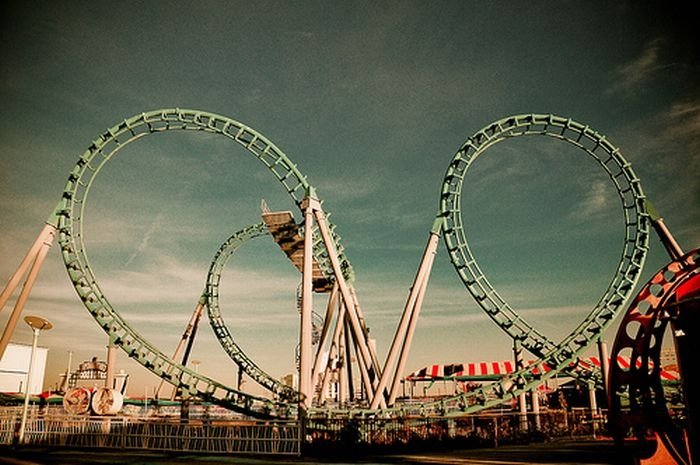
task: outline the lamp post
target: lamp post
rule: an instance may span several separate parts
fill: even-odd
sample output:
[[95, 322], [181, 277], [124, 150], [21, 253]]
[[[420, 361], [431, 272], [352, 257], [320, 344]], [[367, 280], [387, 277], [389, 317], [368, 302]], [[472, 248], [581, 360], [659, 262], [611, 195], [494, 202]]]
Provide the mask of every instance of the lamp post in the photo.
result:
[[32, 328], [33, 334], [33, 339], [27, 376], [25, 386], [25, 396], [22, 416], [18, 440], [18, 444], [23, 444], [25, 432], [28, 410], [30, 391], [30, 383], [34, 362], [34, 357], [40, 331], [43, 330], [48, 330], [53, 327], [52, 323], [40, 316], [25, 316], [24, 321]]

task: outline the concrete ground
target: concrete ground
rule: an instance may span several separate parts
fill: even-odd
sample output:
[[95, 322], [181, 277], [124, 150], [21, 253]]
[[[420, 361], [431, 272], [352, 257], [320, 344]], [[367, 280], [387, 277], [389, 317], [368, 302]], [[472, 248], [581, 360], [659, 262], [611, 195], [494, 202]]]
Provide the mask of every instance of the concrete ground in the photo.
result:
[[329, 459], [286, 457], [258, 457], [244, 456], [183, 454], [127, 450], [123, 451], [115, 450], [97, 451], [93, 450], [25, 448], [18, 449], [6, 448], [0, 449], [0, 465], [77, 465], [98, 464], [159, 465], [216, 465], [227, 464], [250, 465], [270, 464], [283, 465], [308, 465], [361, 463], [366, 465], [379, 464], [395, 464], [399, 463], [416, 465], [433, 464], [464, 465], [545, 465], [551, 464], [568, 465], [603, 465], [614, 464], [624, 465], [633, 463], [632, 459], [619, 452], [610, 441], [593, 440], [583, 441], [560, 441], [527, 445], [505, 446], [493, 449], [474, 449], [377, 456], [369, 456], [351, 460], [340, 457]]

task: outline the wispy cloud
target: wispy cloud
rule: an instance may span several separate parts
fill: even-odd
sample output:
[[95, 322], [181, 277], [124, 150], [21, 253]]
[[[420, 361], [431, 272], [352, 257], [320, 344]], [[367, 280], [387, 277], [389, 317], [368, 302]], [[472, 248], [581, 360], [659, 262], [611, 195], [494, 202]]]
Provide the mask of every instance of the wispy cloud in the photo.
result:
[[700, 132], [700, 100], [694, 100], [692, 101], [680, 102], [673, 105], [669, 111], [668, 116], [672, 125], [670, 131], [674, 137], [681, 137], [688, 138], [695, 152], [700, 148], [700, 138], [697, 137]]
[[611, 191], [606, 180], [597, 179], [591, 182], [590, 187], [585, 197], [581, 201], [578, 207], [571, 215], [571, 219], [579, 219], [585, 221], [597, 216], [606, 214], [611, 210], [610, 205], [614, 199], [611, 198]]
[[654, 73], [663, 67], [660, 58], [660, 54], [663, 41], [661, 38], [656, 38], [645, 45], [639, 56], [631, 61], [618, 66], [616, 70], [616, 81], [609, 90], [610, 93], [618, 91], [632, 92], [642, 83], [654, 75]]
[[155, 232], [161, 227], [162, 221], [162, 214], [158, 214], [155, 218], [151, 223], [148, 229], [143, 236], [135, 251], [130, 255], [126, 262], [126, 266], [129, 266], [133, 261], [149, 244]]

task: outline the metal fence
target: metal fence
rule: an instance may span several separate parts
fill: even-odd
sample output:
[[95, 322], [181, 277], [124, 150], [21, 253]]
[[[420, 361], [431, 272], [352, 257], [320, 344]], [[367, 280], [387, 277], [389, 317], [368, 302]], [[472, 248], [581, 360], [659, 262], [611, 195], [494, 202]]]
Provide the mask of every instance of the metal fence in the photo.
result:
[[[41, 414], [36, 409], [29, 414], [25, 432], [25, 444], [57, 447], [88, 448], [110, 448], [215, 453], [277, 455], [299, 455], [301, 445], [300, 428], [296, 422], [268, 422], [240, 420], [213, 421], [201, 420], [182, 421], [167, 419], [120, 417], [72, 416], [57, 414]], [[16, 441], [21, 413], [4, 412], [0, 416], [0, 444], [9, 445]]]
[[[206, 418], [185, 420], [147, 416], [98, 417], [94, 416], [68, 416], [60, 409], [43, 409], [32, 407], [26, 424], [25, 445], [78, 448], [137, 449], [148, 450], [230, 454], [291, 455], [342, 449], [352, 450], [392, 448], [429, 448], [442, 446], [471, 447], [496, 447], [502, 444], [545, 440], [557, 437], [591, 437], [605, 432], [605, 418], [601, 415], [591, 415], [589, 409], [553, 410], [525, 416], [518, 413], [504, 412], [454, 417], [416, 417], [394, 418], [364, 417], [340, 418], [309, 418], [303, 428], [296, 422], [219, 419]], [[0, 413], [0, 445], [11, 445], [17, 442], [21, 413], [21, 408], [1, 408]]]
[[505, 412], [471, 415], [459, 417], [423, 417], [385, 418], [374, 417], [356, 418], [334, 418], [310, 419], [306, 426], [306, 441], [310, 447], [322, 449], [327, 446], [364, 447], [378, 448], [417, 447], [433, 447], [441, 444], [446, 445], [496, 447], [502, 444], [546, 440], [558, 437], [592, 437], [605, 432], [605, 417], [601, 415], [591, 415], [589, 409], [574, 409], [569, 411], [563, 410], [551, 410], [537, 414], [522, 415], [518, 413]]

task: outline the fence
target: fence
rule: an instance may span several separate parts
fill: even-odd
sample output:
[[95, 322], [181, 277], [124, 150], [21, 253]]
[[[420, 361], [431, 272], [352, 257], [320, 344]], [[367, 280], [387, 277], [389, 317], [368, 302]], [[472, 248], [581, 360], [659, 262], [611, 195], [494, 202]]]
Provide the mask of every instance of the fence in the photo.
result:
[[[590, 437], [604, 431], [604, 416], [591, 416], [587, 409], [553, 410], [525, 416], [509, 412], [484, 414], [450, 418], [444, 417], [417, 417], [395, 418], [362, 417], [342, 418], [312, 418], [307, 420], [302, 441], [302, 429], [297, 422], [271, 422], [205, 418], [183, 421], [173, 418], [119, 416], [121, 417], [69, 416], [57, 409], [42, 410], [32, 406], [25, 430], [25, 444], [56, 447], [130, 449], [232, 454], [300, 455], [302, 451], [312, 453], [345, 449], [357, 452], [364, 450], [433, 448], [445, 446], [456, 447], [496, 447], [502, 444], [544, 440], [556, 437]], [[21, 408], [2, 408], [0, 412], [0, 445], [12, 445], [17, 438], [21, 414]]]
[[322, 451], [327, 448], [345, 447], [349, 449], [366, 448], [378, 449], [433, 448], [444, 446], [471, 447], [496, 447], [502, 444], [545, 440], [557, 437], [593, 437], [605, 431], [605, 419], [602, 415], [591, 416], [589, 409], [574, 409], [569, 411], [563, 410], [550, 410], [537, 414], [522, 415], [518, 413], [494, 413], [453, 417], [427, 417], [381, 418], [375, 417], [310, 419], [306, 426], [306, 441], [311, 449]]
[[[166, 419], [118, 417], [70, 416], [58, 414], [41, 415], [35, 410], [29, 415], [25, 431], [25, 444], [59, 447], [131, 449], [215, 453], [277, 455], [300, 455], [300, 428], [296, 422], [269, 422], [236, 420], [218, 421], [197, 420], [185, 421]], [[21, 413], [4, 412], [0, 417], [0, 444], [9, 445], [15, 440]]]

